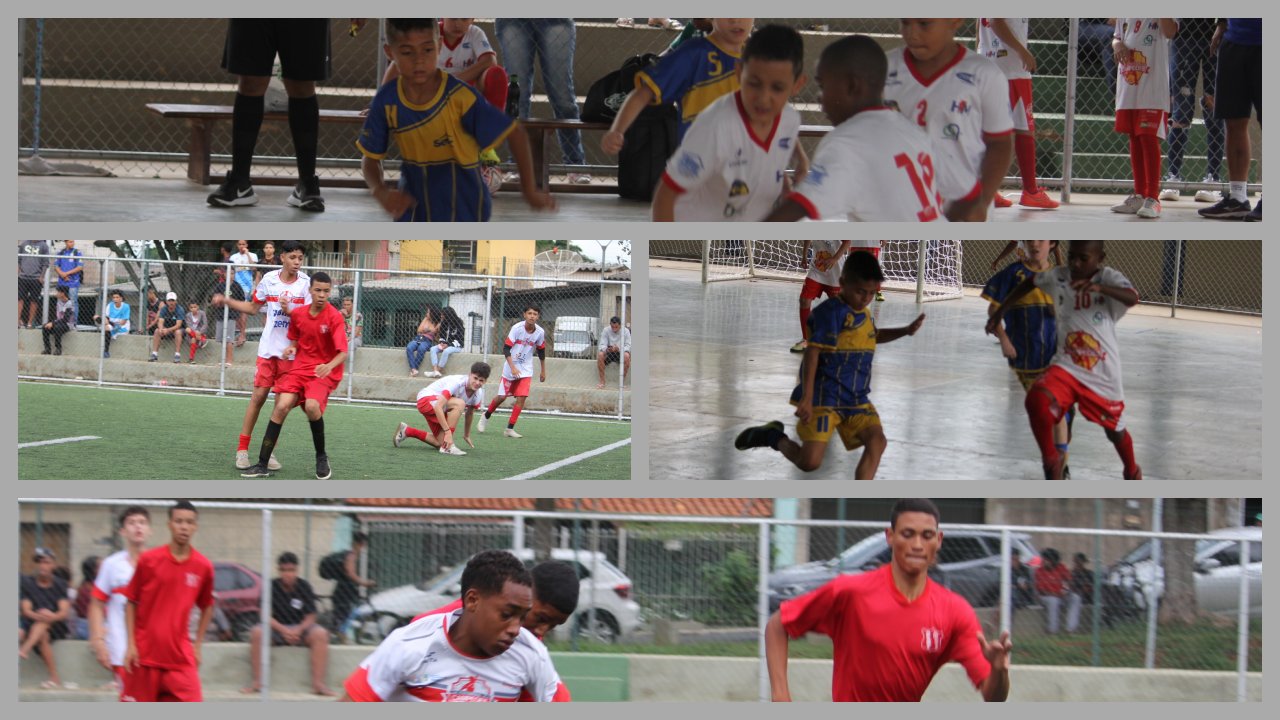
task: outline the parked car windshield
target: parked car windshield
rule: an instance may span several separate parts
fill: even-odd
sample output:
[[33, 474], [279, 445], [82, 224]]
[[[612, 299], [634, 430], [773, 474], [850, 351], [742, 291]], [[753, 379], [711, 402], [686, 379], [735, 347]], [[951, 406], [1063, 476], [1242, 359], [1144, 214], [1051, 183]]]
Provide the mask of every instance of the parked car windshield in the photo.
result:
[[430, 579], [420, 584], [419, 589], [429, 592], [435, 592], [441, 594], [450, 585], [456, 585], [460, 583], [462, 573], [465, 568], [465, 564], [459, 564], [458, 566], [441, 572]]
[[585, 331], [559, 331], [554, 333], [554, 338], [556, 343], [566, 343], [591, 344], [590, 334]]

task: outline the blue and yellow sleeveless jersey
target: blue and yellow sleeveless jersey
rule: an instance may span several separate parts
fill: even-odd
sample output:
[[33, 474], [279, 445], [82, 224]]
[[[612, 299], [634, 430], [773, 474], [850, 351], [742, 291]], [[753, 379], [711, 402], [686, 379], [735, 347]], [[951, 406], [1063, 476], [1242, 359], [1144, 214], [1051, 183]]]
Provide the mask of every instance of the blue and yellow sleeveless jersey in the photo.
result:
[[[1039, 373], [1047, 369], [1056, 351], [1056, 326], [1052, 299], [1043, 291], [1037, 288], [1013, 305], [1006, 313], [1003, 320], [1005, 331], [1017, 352], [1017, 358], [1008, 360], [1010, 366], [1020, 373]], [[980, 296], [997, 306], [1022, 283], [1040, 272], [1031, 269], [1019, 260], [1007, 266], [990, 279]]]
[[[872, 364], [876, 343], [876, 327], [868, 311], [855, 312], [839, 298], [829, 298], [812, 310], [808, 322], [810, 333], [809, 344], [820, 349], [813, 393], [813, 407], [850, 409], [868, 403]], [[794, 404], [800, 403], [803, 387], [802, 381], [792, 393], [791, 399]]]

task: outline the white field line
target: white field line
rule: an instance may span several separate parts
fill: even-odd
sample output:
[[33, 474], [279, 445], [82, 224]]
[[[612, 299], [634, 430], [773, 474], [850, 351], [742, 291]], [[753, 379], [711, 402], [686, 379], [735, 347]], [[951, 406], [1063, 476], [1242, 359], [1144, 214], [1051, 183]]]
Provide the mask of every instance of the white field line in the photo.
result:
[[100, 439], [100, 437], [94, 436], [78, 436], [59, 439], [18, 444], [19, 449], [38, 446], [50, 445], [68, 443], [80, 441]]
[[623, 440], [555, 462], [515, 476], [503, 479], [507, 481], [519, 481], [528, 480], [600, 454], [622, 447], [631, 443], [631, 438]]

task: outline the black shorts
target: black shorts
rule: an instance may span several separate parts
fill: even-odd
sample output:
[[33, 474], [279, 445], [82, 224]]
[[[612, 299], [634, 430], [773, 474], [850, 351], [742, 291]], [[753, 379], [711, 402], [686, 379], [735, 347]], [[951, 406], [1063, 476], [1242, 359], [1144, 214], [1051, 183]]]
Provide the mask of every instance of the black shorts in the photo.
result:
[[221, 67], [231, 74], [255, 77], [270, 77], [276, 54], [280, 57], [282, 76], [287, 79], [301, 81], [322, 81], [332, 77], [330, 20], [326, 18], [243, 18], [228, 20], [228, 29]]
[[1219, 120], [1248, 119], [1256, 108], [1258, 121], [1262, 121], [1262, 47], [1236, 44], [1224, 39], [1219, 45], [1217, 79], [1214, 115]]
[[[58, 622], [49, 626], [48, 636], [51, 641], [56, 641], [69, 637], [69, 628], [65, 622]], [[35, 621], [24, 616], [20, 616], [20, 623], [21, 627], [24, 631], [29, 632]]]
[[40, 302], [43, 291], [43, 283], [38, 279], [20, 277], [18, 282], [19, 288], [19, 300], [23, 301]]
[[604, 363], [606, 366], [610, 364], [620, 362], [619, 351], [604, 351]]

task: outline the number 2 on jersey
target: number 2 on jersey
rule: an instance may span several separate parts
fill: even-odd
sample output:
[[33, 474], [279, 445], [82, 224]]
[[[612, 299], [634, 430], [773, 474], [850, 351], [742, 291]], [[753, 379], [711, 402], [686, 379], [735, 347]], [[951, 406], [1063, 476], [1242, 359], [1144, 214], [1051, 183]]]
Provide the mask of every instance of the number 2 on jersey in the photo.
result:
[[937, 207], [931, 200], [934, 171], [931, 157], [925, 153], [919, 153], [917, 160], [924, 174], [917, 170], [916, 165], [906, 153], [900, 153], [894, 157], [897, 167], [904, 169], [908, 175], [923, 209], [917, 215], [920, 222], [932, 222], [938, 219]]

